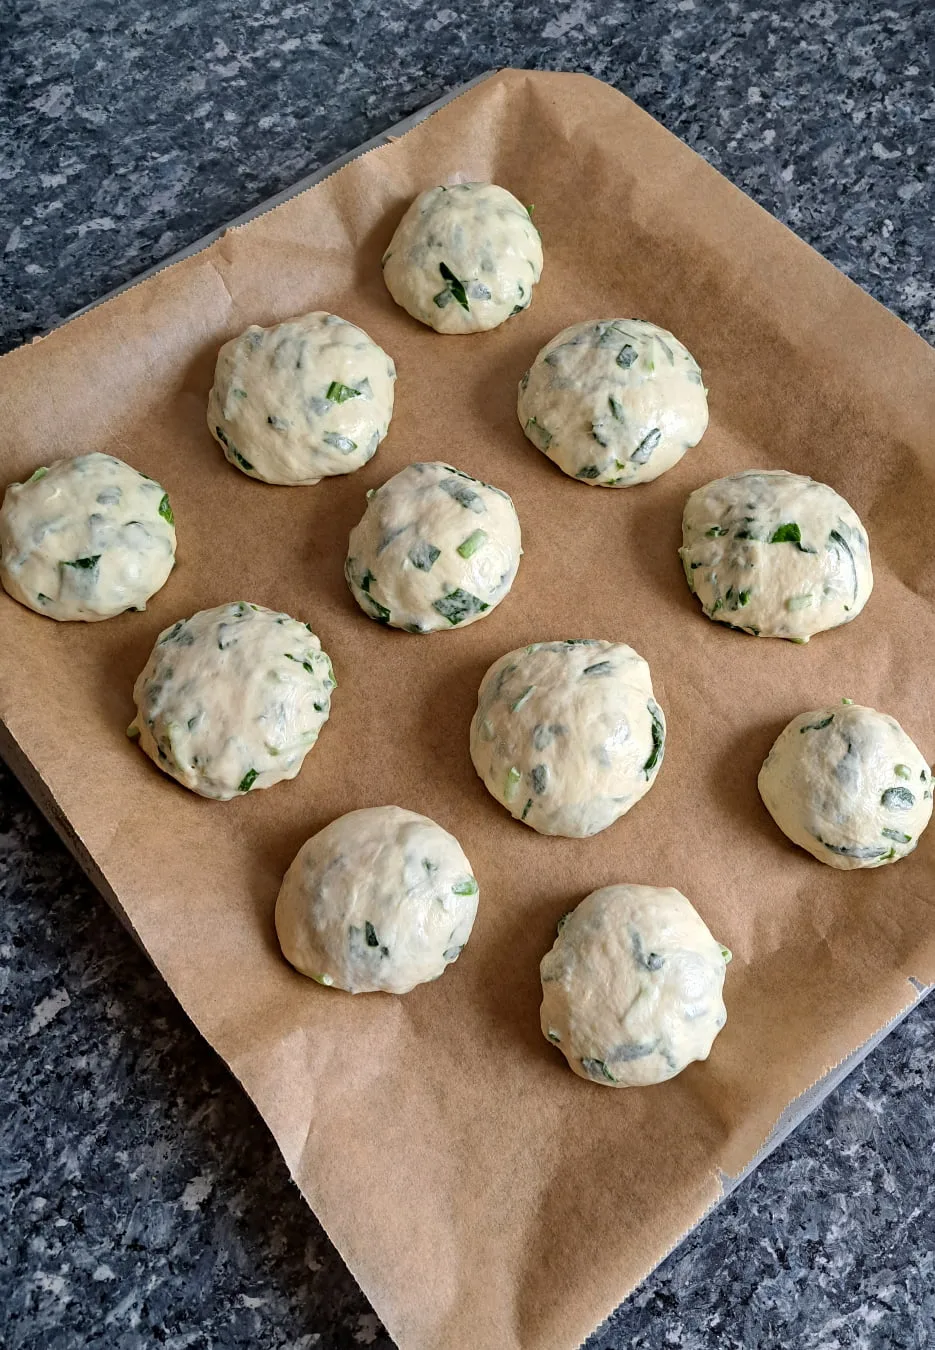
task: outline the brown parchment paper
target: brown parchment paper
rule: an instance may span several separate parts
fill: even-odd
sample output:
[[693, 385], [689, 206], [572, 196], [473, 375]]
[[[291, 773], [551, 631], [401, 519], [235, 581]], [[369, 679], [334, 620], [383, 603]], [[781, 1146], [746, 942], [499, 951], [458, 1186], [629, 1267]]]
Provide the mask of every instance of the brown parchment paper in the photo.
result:
[[[895, 714], [929, 758], [935, 754], [932, 654], [935, 637], [935, 358], [930, 348], [622, 96], [586, 76], [501, 72], [392, 145], [369, 154], [306, 193], [0, 364], [0, 482], [61, 456], [106, 449], [162, 481], [170, 492], [179, 531], [179, 567], [146, 612], [95, 625], [54, 625], [0, 596], [0, 709], [8, 746], [21, 757], [193, 1020], [257, 1102], [297, 1182], [403, 1350], [566, 1350], [582, 1340], [719, 1195], [718, 1173], [742, 1169], [788, 1102], [911, 1001], [909, 978], [935, 979], [935, 829], [898, 868], [837, 873], [787, 844], [759, 803], [755, 774], [774, 737], [792, 714], [845, 695]], [[670, 726], [664, 767], [650, 795], [615, 826], [591, 840], [544, 839], [510, 819], [473, 775], [467, 733], [481, 674], [507, 648], [572, 635], [626, 640], [647, 658]], [[709, 1059], [659, 1088], [613, 1092], [575, 1079], [538, 1031], [538, 966], [560, 915], [593, 888], [621, 879], [680, 887], [735, 955], [725, 985], [730, 1018]], [[163, 776], [125, 739], [133, 680], [163, 626], [200, 608], [243, 597], [308, 619], [333, 658], [339, 682], [331, 718], [298, 780], [224, 804], [197, 799]], [[346, 996], [301, 978], [279, 958], [271, 916], [281, 875], [304, 838], [347, 809], [390, 801], [428, 814], [458, 835], [481, 881], [480, 909], [471, 943], [443, 979], [403, 998]], [[676, 553], [685, 494], [708, 479], [749, 466], [781, 466], [831, 482], [862, 515], [871, 537], [876, 587], [861, 618], [802, 647], [740, 636], [705, 620], [686, 588]], [[250, 322], [270, 323], [309, 309], [328, 308], [365, 327], [399, 364], [397, 407], [389, 438], [362, 472], [309, 489], [260, 486], [228, 467], [204, 426], [216, 348]], [[524, 439], [514, 414], [516, 383], [542, 343], [570, 322], [613, 315], [646, 317], [674, 330], [699, 359], [710, 387], [711, 425], [702, 443], [657, 483], [617, 493], [568, 480]], [[382, 630], [359, 613], [341, 576], [347, 533], [365, 508], [364, 492], [412, 460], [443, 458], [510, 491], [522, 521], [525, 553], [511, 597], [478, 625], [424, 638]], [[378, 260], [405, 205], [418, 190], [456, 175], [497, 181], [534, 206], [547, 261], [530, 310], [489, 335], [443, 338], [409, 320], [384, 291]]]

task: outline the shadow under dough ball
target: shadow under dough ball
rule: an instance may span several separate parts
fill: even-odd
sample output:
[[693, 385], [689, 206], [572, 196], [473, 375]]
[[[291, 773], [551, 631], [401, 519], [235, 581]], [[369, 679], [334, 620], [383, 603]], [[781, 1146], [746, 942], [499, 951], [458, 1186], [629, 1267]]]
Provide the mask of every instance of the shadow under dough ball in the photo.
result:
[[331, 694], [336, 684], [330, 660], [309, 626], [284, 614], [241, 601], [202, 611], [167, 628], [160, 636], [132, 691], [138, 712], [127, 733], [161, 770], [197, 794], [221, 801], [295, 777], [329, 716]]
[[352, 593], [364, 613], [378, 622], [413, 633], [426, 633], [471, 624], [495, 608], [507, 596], [516, 575], [522, 550], [519, 521], [511, 498], [504, 492], [442, 462], [411, 464], [369, 494], [365, 514], [350, 535], [344, 573]]
[[144, 610], [149, 599], [165, 584], [175, 563], [176, 534], [170, 501], [162, 486], [113, 456], [94, 452], [37, 469], [27, 482], [8, 486], [0, 512], [0, 580], [10, 596], [39, 614], [61, 621], [102, 621], [132, 609]]
[[932, 773], [922, 754], [895, 719], [872, 708], [846, 703], [802, 713], [791, 721], [776, 740], [759, 773], [758, 786], [763, 801], [778, 826], [789, 839], [826, 864], [841, 869], [876, 867], [900, 860], [914, 850], [931, 817], [933, 805]]
[[701, 372], [693, 356], [670, 332], [646, 321], [631, 318], [578, 323], [557, 334], [539, 353], [519, 383], [517, 415], [528, 439], [570, 477], [592, 486], [618, 488], [654, 480], [678, 462], [702, 437], [708, 424], [708, 407]]
[[750, 470], [708, 483], [688, 496], [683, 516], [683, 547], [679, 550], [688, 584], [707, 617], [758, 637], [777, 637], [804, 644], [814, 634], [852, 621], [863, 610], [873, 587], [868, 535], [856, 513], [834, 489], [809, 477], [778, 470]]
[[667, 1081], [693, 1061], [706, 1059], [727, 1018], [722, 992], [730, 951], [715, 940], [690, 902], [678, 890], [640, 885], [611, 885], [591, 893], [560, 922], [555, 944], [541, 961], [542, 1002], [539, 1016], [544, 1037], [560, 1049], [575, 1074], [608, 1087], [643, 1086]]
[[315, 485], [324, 477], [353, 473], [372, 458], [388, 430], [394, 407], [395, 363], [364, 331], [340, 317], [326, 312], [313, 312], [269, 328], [254, 325], [221, 347], [207, 410], [208, 427], [230, 462], [248, 476], [279, 485]]
[[593, 639], [576, 639], [534, 644], [505, 654], [488, 669], [480, 685], [477, 708], [470, 728], [470, 750], [475, 769], [492, 796], [516, 818], [543, 834], [583, 837], [601, 832], [625, 813], [649, 791], [663, 762], [666, 728], [664, 714], [654, 698], [648, 664], [630, 646]]
[[533, 288], [540, 278], [543, 261], [541, 239], [527, 209], [508, 190], [490, 183], [463, 183], [431, 188], [414, 199], [401, 220], [382, 259], [384, 281], [394, 301], [416, 319], [443, 334], [463, 334], [493, 329], [529, 306]]
[[478, 905], [478, 884], [458, 841], [433, 820], [394, 805], [352, 811], [332, 822], [303, 845], [286, 874], [276, 903], [276, 931], [285, 957], [297, 970], [324, 985], [338, 987], [353, 994], [381, 991], [403, 995], [419, 984], [438, 978], [456, 960], [470, 935]]

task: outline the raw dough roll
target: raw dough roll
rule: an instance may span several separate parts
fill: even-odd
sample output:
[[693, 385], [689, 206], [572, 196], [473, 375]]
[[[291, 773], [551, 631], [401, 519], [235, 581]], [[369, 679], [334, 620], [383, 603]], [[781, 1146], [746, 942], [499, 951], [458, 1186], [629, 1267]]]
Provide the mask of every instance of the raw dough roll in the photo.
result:
[[707, 399], [699, 366], [685, 347], [668, 331], [641, 319], [612, 319], [575, 324], [556, 335], [540, 352], [520, 382], [517, 407], [519, 420], [531, 442], [569, 476], [594, 486], [623, 487], [655, 479], [674, 465], [701, 439], [708, 422]]
[[512, 587], [522, 550], [519, 522], [511, 499], [506, 493], [448, 465], [436, 462], [411, 464], [370, 494], [365, 514], [350, 535], [345, 574], [354, 598], [367, 615], [379, 622], [411, 632], [425, 633], [473, 623], [500, 603]]
[[376, 991], [404, 994], [419, 984], [438, 978], [458, 956], [470, 936], [478, 904], [478, 884], [458, 841], [434, 821], [394, 805], [353, 811], [332, 822], [304, 844], [285, 876], [275, 909], [276, 929], [284, 955], [295, 968], [324, 985], [338, 987], [355, 994]]
[[871, 593], [873, 582], [867, 534], [857, 514], [831, 486], [781, 470], [750, 470], [706, 484], [688, 496], [683, 518], [683, 544], [680, 554], [688, 583], [708, 617], [757, 636], [780, 637], [804, 644], [816, 633], [850, 622], [860, 613]]
[[481, 684], [470, 734], [471, 755], [476, 770], [490, 792], [515, 817], [541, 833], [574, 837], [590, 836], [608, 827], [647, 793], [663, 760], [666, 727], [663, 712], [654, 699], [648, 664], [628, 645], [590, 639], [538, 643], [505, 654], [488, 669]]
[[295, 777], [329, 715], [331, 692], [336, 686], [330, 659], [309, 627], [285, 614], [244, 602], [236, 602], [199, 612], [163, 631], [133, 689], [137, 713], [127, 732], [165, 773], [200, 795], [221, 801]]
[[382, 260], [384, 280], [394, 300], [413, 317], [442, 333], [460, 334], [492, 329], [530, 305], [533, 286], [540, 279], [543, 257], [540, 237], [526, 208], [510, 193], [501, 187], [483, 182], [434, 187], [418, 195], [405, 213]]
[[95, 452], [37, 469], [28, 481], [8, 486], [0, 512], [0, 579], [9, 595], [36, 612], [61, 621], [101, 621], [131, 609], [144, 610], [149, 599], [164, 585], [174, 565], [176, 541], [173, 514], [164, 487], [112, 456]]
[[788, 838], [820, 860], [839, 869], [875, 867], [896, 861], [913, 851], [932, 814], [932, 776], [924, 757], [895, 719], [874, 709], [846, 702], [841, 704], [800, 714], [781, 732], [759, 772], [759, 794], [776, 823]]
[[543, 998], [539, 1017], [544, 1036], [561, 1050], [575, 1074], [614, 1088], [660, 1083], [678, 1074], [692, 1061], [706, 1059], [715, 1038], [727, 1020], [722, 991], [730, 951], [715, 940], [690, 902], [678, 890], [640, 885], [612, 885], [593, 892], [560, 922], [557, 939], [540, 964]]
[[272, 484], [314, 485], [324, 477], [352, 473], [370, 460], [387, 433], [393, 410], [396, 373], [394, 361], [361, 329], [334, 314], [314, 312], [265, 329], [255, 324], [220, 348], [207, 413], [209, 429], [222, 446], [227, 459], [246, 474]]

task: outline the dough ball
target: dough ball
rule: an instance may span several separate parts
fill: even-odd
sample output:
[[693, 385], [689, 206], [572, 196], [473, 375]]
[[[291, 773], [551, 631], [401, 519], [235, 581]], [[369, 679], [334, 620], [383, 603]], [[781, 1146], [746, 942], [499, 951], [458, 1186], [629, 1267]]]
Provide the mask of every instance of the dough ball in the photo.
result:
[[110, 455], [93, 453], [39, 467], [27, 482], [9, 485], [0, 508], [0, 581], [11, 596], [36, 612], [61, 621], [102, 621], [131, 609], [144, 610], [149, 599], [164, 585], [174, 565], [176, 541], [173, 514], [163, 486]]
[[505, 654], [489, 668], [482, 681], [470, 735], [471, 756], [476, 770], [490, 792], [514, 816], [541, 833], [577, 837], [593, 835], [608, 827], [647, 793], [663, 760], [666, 727], [663, 712], [654, 699], [648, 664], [628, 645], [604, 641], [578, 639], [534, 644]]
[[352, 811], [331, 823], [304, 844], [285, 876], [276, 905], [276, 929], [284, 955], [295, 968], [324, 985], [338, 987], [355, 994], [377, 991], [403, 994], [422, 983], [436, 979], [456, 960], [470, 935], [478, 906], [478, 885], [458, 841], [433, 820], [393, 805]]
[[246, 474], [271, 484], [313, 485], [325, 477], [355, 472], [372, 458], [388, 430], [393, 410], [396, 373], [394, 361], [361, 329], [334, 314], [314, 312], [269, 328], [253, 325], [220, 348], [207, 414], [209, 428], [224, 450], [227, 459]]
[[593, 892], [560, 922], [557, 939], [540, 964], [543, 998], [539, 1015], [544, 1036], [561, 1050], [576, 1075], [614, 1087], [645, 1086], [672, 1078], [693, 1061], [706, 1059], [716, 1036], [727, 1020], [722, 992], [730, 951], [715, 940], [690, 902], [678, 890], [640, 885], [612, 885]]
[[442, 333], [462, 334], [495, 328], [530, 305], [533, 287], [540, 277], [543, 263], [541, 239], [526, 208], [508, 190], [483, 182], [434, 187], [420, 194], [410, 205], [395, 232], [382, 261], [385, 284], [396, 302], [416, 319]]
[[789, 839], [830, 866], [842, 869], [876, 867], [898, 860], [913, 851], [932, 814], [932, 775], [923, 756], [895, 719], [874, 709], [846, 703], [803, 713], [792, 720], [778, 737], [760, 771], [758, 781], [760, 796], [776, 823]]
[[473, 623], [500, 603], [512, 587], [522, 550], [519, 522], [511, 499], [506, 493], [448, 465], [436, 462], [411, 464], [371, 493], [363, 518], [351, 532], [345, 574], [354, 597], [367, 615], [379, 622], [412, 632], [425, 633]]
[[520, 382], [516, 413], [528, 439], [564, 472], [582, 482], [601, 487], [624, 487], [653, 480], [673, 466], [701, 439], [708, 422], [707, 399], [699, 366], [685, 347], [669, 332], [643, 320], [614, 319], [576, 324], [560, 332], [540, 352]]
[[287, 615], [242, 601], [199, 612], [166, 628], [160, 636], [133, 690], [138, 713], [127, 731], [158, 767], [195, 793], [222, 801], [296, 776], [329, 716], [331, 692], [336, 686], [330, 659], [309, 627]]
[[708, 617], [757, 636], [785, 638], [803, 644], [814, 634], [854, 620], [866, 603], [873, 586], [868, 537], [860, 520], [848, 503], [828, 485], [785, 471], [750, 470], [711, 482], [689, 495], [683, 515], [683, 545], [680, 552], [688, 583]]

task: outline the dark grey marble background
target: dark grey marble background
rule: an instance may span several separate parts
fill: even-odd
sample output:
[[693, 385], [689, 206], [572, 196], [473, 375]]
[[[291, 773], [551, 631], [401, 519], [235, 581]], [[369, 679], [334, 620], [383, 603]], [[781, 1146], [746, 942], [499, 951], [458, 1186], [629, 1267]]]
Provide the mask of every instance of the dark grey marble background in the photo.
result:
[[[935, 11], [930, 3], [825, 0], [766, 9], [720, 0], [567, 0], [537, 4], [468, 0], [456, 9], [396, 0], [332, 3], [208, 0], [162, 6], [131, 0], [0, 0], [0, 346], [11, 347], [471, 76], [498, 65], [587, 70], [622, 89], [927, 338], [935, 339], [933, 170]], [[293, 1186], [259, 1118], [6, 771], [0, 770], [0, 1342], [5, 1347], [200, 1350], [328, 1350], [391, 1343]], [[935, 1346], [935, 999], [910, 1017], [758, 1173], [680, 1247], [590, 1342], [587, 1350], [653, 1347], [823, 1350]]]

